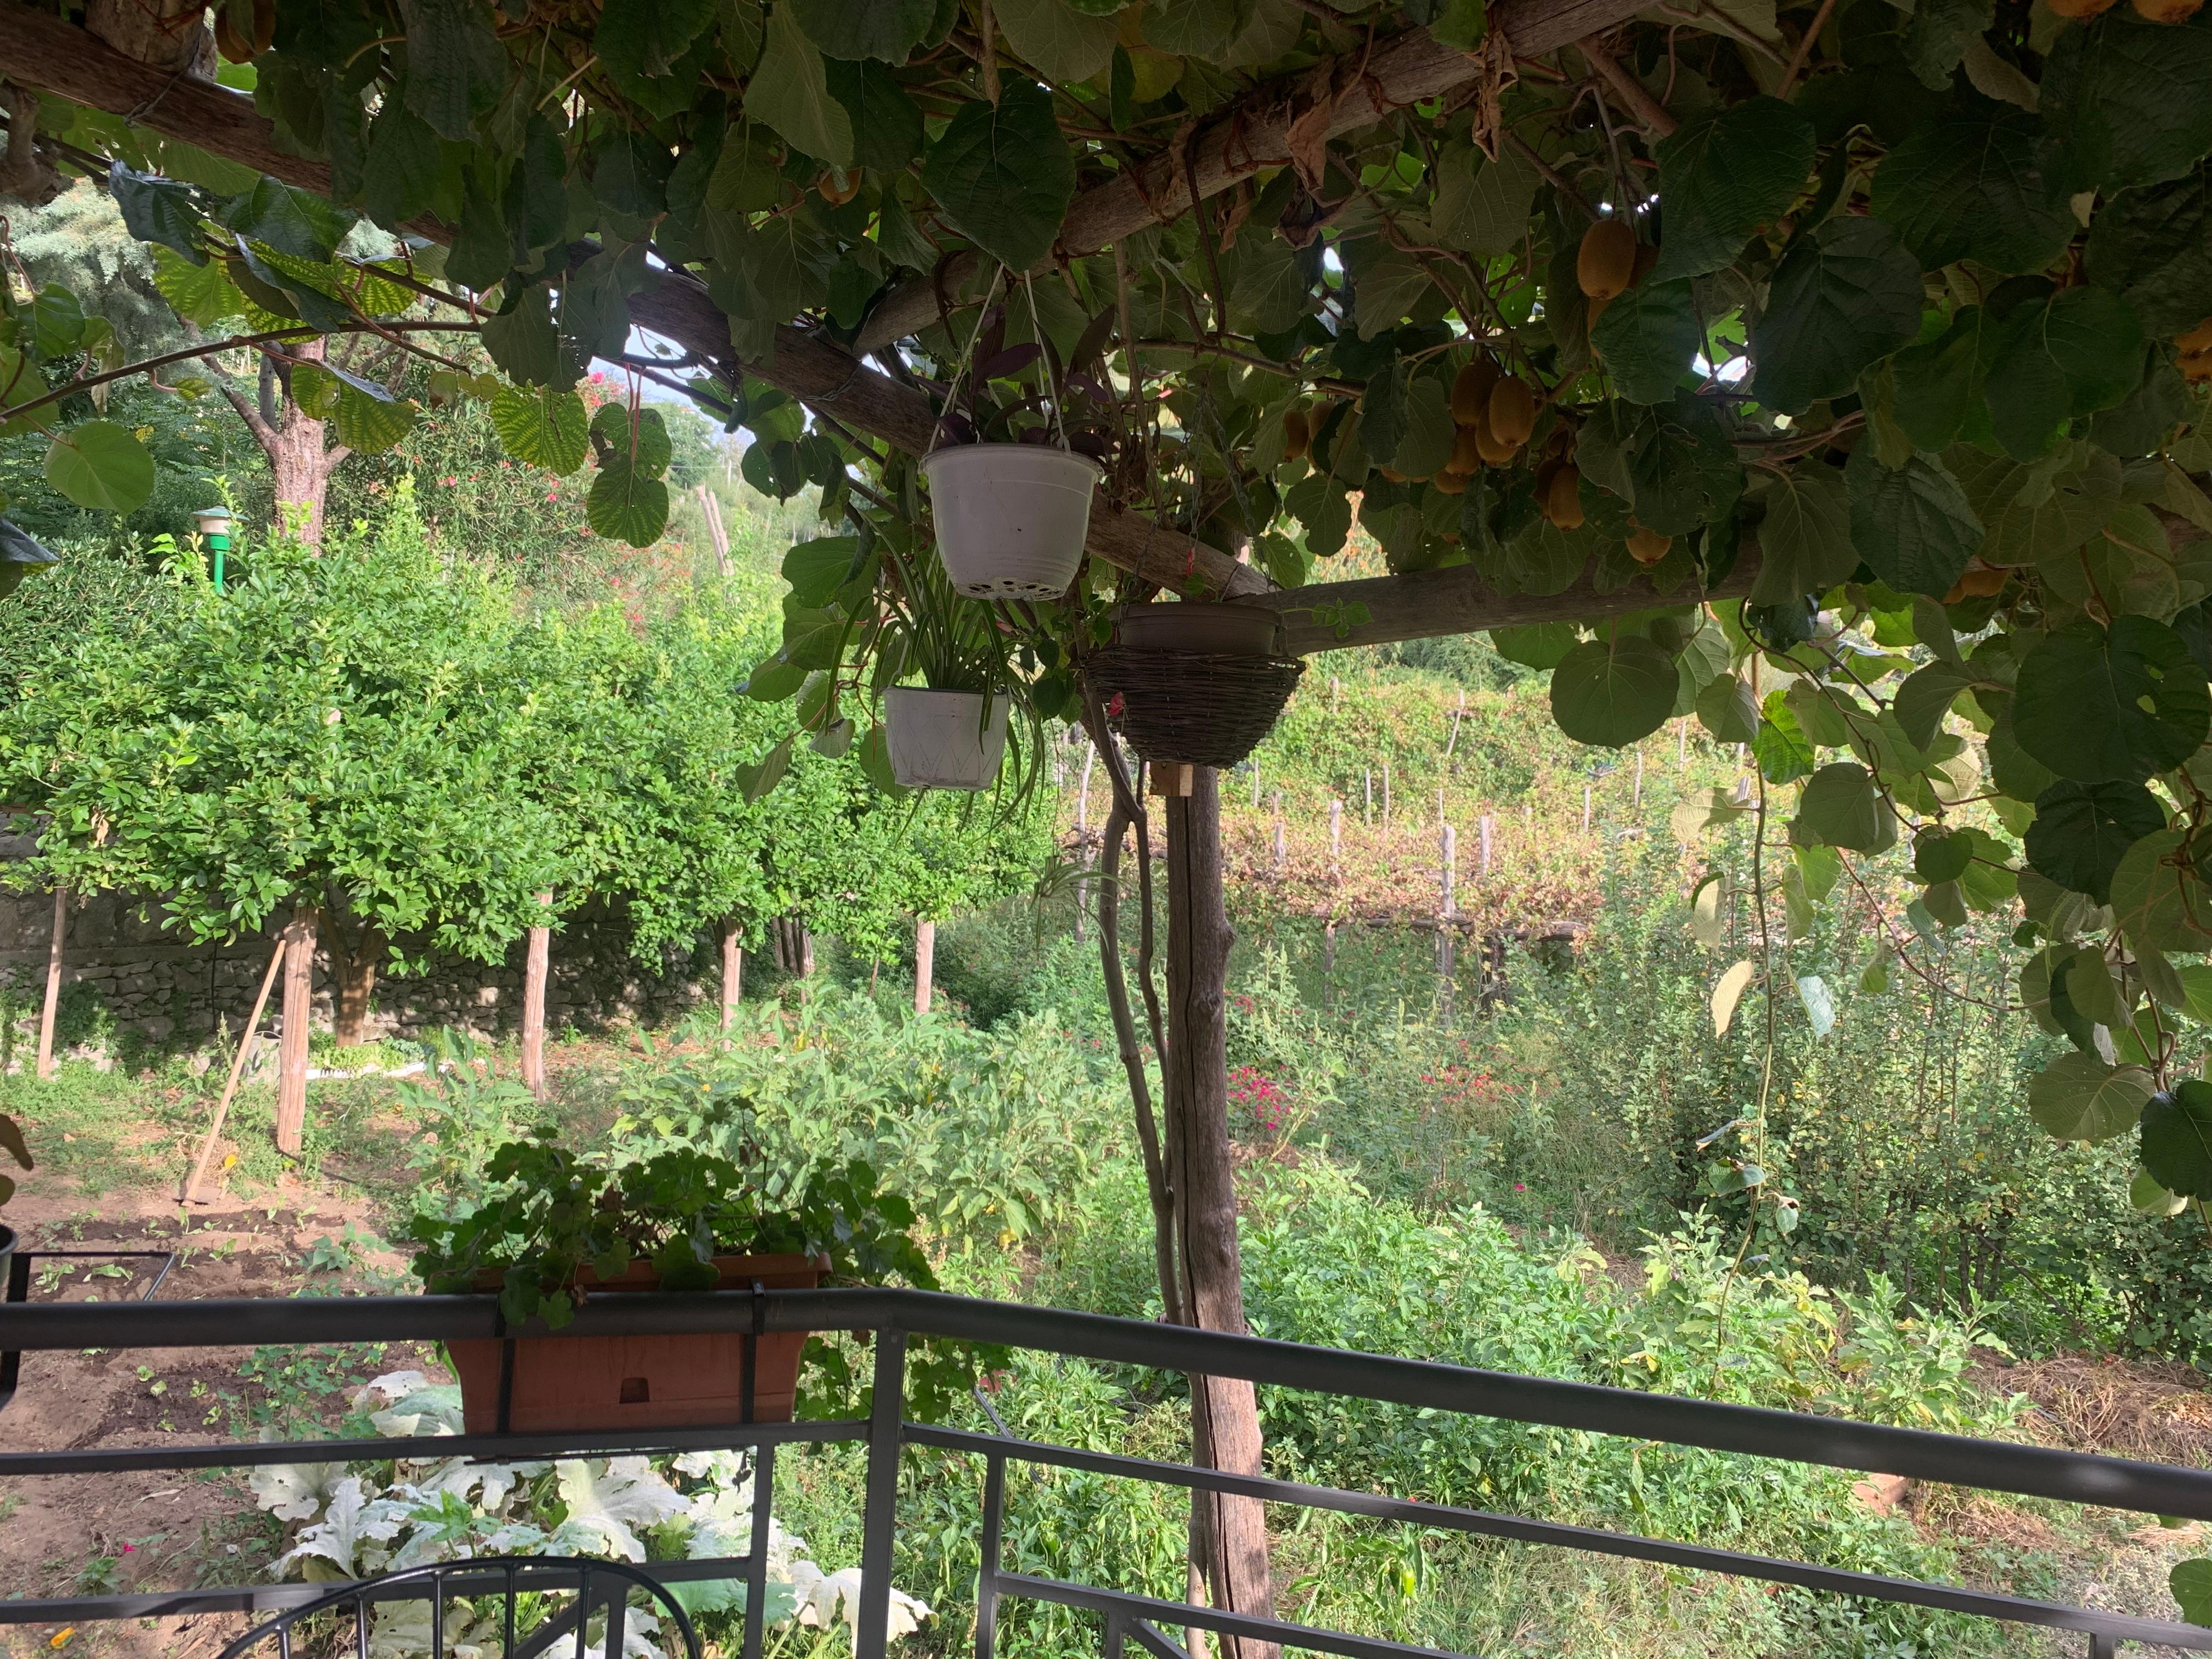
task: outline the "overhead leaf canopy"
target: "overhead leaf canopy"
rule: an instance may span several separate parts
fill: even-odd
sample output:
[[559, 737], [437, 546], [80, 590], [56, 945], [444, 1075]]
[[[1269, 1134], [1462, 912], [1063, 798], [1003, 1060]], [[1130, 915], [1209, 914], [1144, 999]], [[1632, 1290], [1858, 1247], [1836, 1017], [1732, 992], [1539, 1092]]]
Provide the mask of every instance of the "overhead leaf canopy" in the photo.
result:
[[[1034, 720], [1071, 715], [1109, 605], [1166, 588], [1273, 604], [1316, 646], [1486, 625], [1553, 678], [1553, 708], [1573, 736], [1618, 745], [1693, 714], [1796, 800], [1790, 841], [1827, 875], [1911, 836], [1929, 929], [2019, 906], [2025, 1003], [2084, 1056], [2045, 1078], [2037, 1114], [2057, 1134], [2112, 1136], [2174, 1077], [2182, 978], [2166, 958], [2212, 941], [2211, 694], [2212, 15], [2181, 3], [1967, 6], [1868, 0], [1668, 7], [1444, 0], [228, 0], [227, 93], [125, 58], [62, 17], [0, 0], [0, 63], [39, 93], [41, 156], [111, 191], [182, 315], [265, 350], [319, 331], [474, 326], [505, 382], [444, 369], [439, 395], [485, 396], [514, 456], [564, 471], [593, 460], [592, 525], [641, 544], [664, 528], [665, 443], [641, 412], [586, 424], [574, 386], [595, 358], [681, 387], [751, 439], [744, 476], [780, 497], [813, 487], [842, 535], [793, 563], [786, 641], [744, 684], [835, 748], [899, 680], [1011, 689]], [[985, 607], [935, 578], [927, 494], [912, 461], [936, 441], [1064, 440], [1105, 464], [1085, 570], [1059, 605]], [[125, 509], [147, 484], [129, 431], [99, 421], [80, 381], [120, 371], [94, 295], [7, 295], [0, 431], [51, 430], [50, 481], [81, 504]], [[2193, 1097], [2162, 1094], [2144, 1151], [2179, 1193], [2203, 1193]], [[1321, 578], [1358, 526], [1397, 581], [1270, 597]], [[333, 407], [370, 434], [403, 419], [333, 378]], [[1728, 835], [1748, 796], [1681, 822]]]

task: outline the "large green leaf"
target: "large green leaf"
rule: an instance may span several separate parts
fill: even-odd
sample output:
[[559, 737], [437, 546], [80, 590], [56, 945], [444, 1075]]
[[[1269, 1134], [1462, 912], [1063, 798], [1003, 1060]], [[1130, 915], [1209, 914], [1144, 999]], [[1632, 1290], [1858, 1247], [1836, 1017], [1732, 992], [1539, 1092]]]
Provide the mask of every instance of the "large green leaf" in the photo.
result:
[[1659, 728], [1671, 714], [1680, 683], [1674, 660], [1651, 640], [1638, 635], [1618, 634], [1614, 637], [1588, 641], [1566, 653], [1553, 672], [1549, 701], [1559, 729], [1579, 743], [1621, 747]]
[[46, 481], [75, 504], [91, 510], [120, 514], [132, 513], [150, 496], [156, 479], [153, 458], [131, 430], [112, 422], [94, 419], [55, 434], [44, 465]]
[[1937, 452], [1954, 443], [1977, 417], [1984, 417], [1983, 390], [1988, 368], [2005, 335], [2002, 327], [1980, 306], [1960, 307], [1942, 334], [1901, 350], [1891, 361], [1893, 416], [1916, 447]]
[[[830, 92], [846, 110], [854, 131], [855, 163], [860, 167], [884, 173], [902, 173], [924, 153], [924, 125], [921, 113], [894, 73], [880, 62], [872, 59], [856, 62], [831, 59], [824, 64]], [[884, 210], [890, 212], [896, 197], [887, 188]], [[887, 253], [894, 252], [886, 237], [878, 241]]]
[[413, 403], [385, 396], [373, 396], [351, 384], [342, 384], [331, 418], [331, 430], [336, 441], [357, 453], [369, 455], [387, 450], [402, 440], [414, 427], [416, 411]]
[[844, 59], [878, 58], [894, 64], [902, 64], [928, 32], [937, 9], [934, 0], [786, 0], [801, 28], [825, 56]]
[[1066, 82], [1087, 82], [1109, 66], [1116, 44], [1117, 25], [1113, 16], [1090, 15], [1074, 9], [1063, 0], [995, 0], [992, 16], [1013, 51], [1049, 81]]
[[714, 0], [606, 0], [592, 37], [592, 46], [605, 66], [622, 82], [628, 82], [668, 76], [700, 34], [712, 26], [720, 8]]
[[1639, 404], [1671, 404], [1677, 384], [1704, 346], [1704, 334], [1688, 277], [1668, 281], [1650, 281], [1620, 295], [1607, 308], [1591, 334], [1591, 343], [1623, 398]]
[[2197, 872], [2187, 836], [2181, 829], [2164, 829], [2140, 837], [2125, 850], [2112, 877], [2109, 901], [2114, 913], [2114, 923], [2133, 948], [2163, 952], [2198, 952], [2212, 946], [2212, 896]]
[[1958, 580], [1984, 541], [1984, 532], [1959, 484], [1942, 462], [1915, 453], [1898, 469], [1881, 465], [1871, 443], [1862, 442], [1853, 453], [1846, 469], [1852, 544], [1857, 553], [1885, 583], [1899, 592], [1942, 597]]
[[2212, 1198], [2212, 1084], [2190, 1078], [2179, 1083], [2172, 1091], [2154, 1095], [2142, 1109], [2141, 1158], [2145, 1170], [2170, 1193], [2201, 1200]]
[[2031, 1080], [2028, 1091], [2029, 1113], [2039, 1127], [2055, 1137], [2065, 1140], [2102, 1141], [2134, 1129], [2156, 1086], [2149, 1073], [2138, 1066], [2110, 1066], [2091, 1054], [2073, 1053], [2061, 1055]]
[[2093, 222], [2084, 254], [2086, 272], [2100, 285], [2117, 291], [2130, 304], [2148, 334], [2162, 338], [2193, 327], [2212, 312], [2212, 164], [2201, 165], [2172, 183], [2122, 191], [2102, 204]]
[[1659, 196], [1665, 213], [1665, 232], [1651, 281], [1704, 275], [1731, 264], [1756, 228], [1778, 220], [1808, 180], [1815, 155], [1813, 125], [1800, 111], [1771, 97], [1756, 97], [1687, 122], [1658, 146]]
[[1790, 825], [1790, 838], [1796, 844], [1834, 847], [1869, 853], [1881, 852], [1895, 842], [1897, 833], [1894, 812], [1875, 787], [1872, 773], [1856, 762], [1838, 762], [1819, 769], [1804, 784], [1797, 812]]
[[510, 60], [493, 29], [491, 9], [473, 0], [400, 0], [408, 50], [408, 69], [401, 94], [407, 106], [442, 137], [459, 143], [471, 141], [474, 118], [489, 108], [507, 88], [511, 71]]
[[1776, 270], [1766, 307], [1750, 333], [1750, 351], [1756, 369], [1752, 387], [1763, 403], [1787, 413], [1801, 413], [1816, 398], [1838, 395], [1852, 388], [1865, 366], [1916, 339], [1924, 299], [1918, 263], [1884, 222], [1869, 217], [1833, 218], [1797, 245]]
[[1765, 508], [1757, 532], [1761, 568], [1748, 599], [1754, 605], [1778, 605], [1807, 594], [1821, 594], [1850, 577], [1861, 559], [1852, 543], [1850, 505], [1844, 473], [1815, 459], [1808, 459], [1779, 474], [1766, 473], [1752, 499]]
[[1313, 273], [1304, 254], [1280, 237], [1247, 230], [1236, 244], [1229, 283], [1229, 311], [1233, 326], [1255, 333], [1273, 334], [1290, 329], [1315, 308], [1310, 289]]
[[763, 55], [746, 88], [743, 107], [747, 116], [769, 126], [803, 153], [832, 167], [844, 168], [854, 164], [854, 143], [850, 117], [830, 92], [821, 54], [800, 28], [789, 7], [779, 4], [769, 13]]
[[2129, 6], [2116, 6], [2092, 21], [2060, 29], [2043, 66], [2039, 107], [2049, 127], [2056, 163], [2065, 170], [2069, 188], [2112, 191], [2179, 178], [2212, 150], [2212, 15], [2203, 12], [2179, 27], [2151, 23]]
[[581, 465], [587, 450], [587, 416], [582, 399], [574, 390], [558, 390], [550, 387], [505, 386], [492, 398], [489, 411], [493, 424], [508, 456], [565, 477]]
[[227, 228], [246, 238], [292, 258], [318, 262], [327, 261], [352, 226], [353, 217], [331, 206], [328, 199], [264, 175], [252, 191], [234, 201], [223, 218]]
[[2142, 329], [2127, 302], [2108, 289], [2087, 285], [2067, 289], [2044, 301], [2021, 307], [2008, 321], [1986, 373], [1985, 391], [1993, 429], [2008, 453], [2018, 460], [2030, 460], [2056, 447], [2074, 418], [2113, 406], [2134, 389], [2144, 364]]
[[176, 179], [135, 171], [118, 160], [111, 163], [108, 176], [109, 190], [127, 229], [137, 240], [172, 248], [196, 265], [204, 264], [206, 257], [199, 244], [198, 228], [204, 217], [191, 186]]
[[1925, 269], [1934, 269], [1969, 258], [2003, 272], [2040, 270], [2064, 247], [2078, 227], [2063, 190], [2044, 168], [2042, 124], [2027, 112], [1964, 94], [1939, 119], [1925, 123], [1890, 152], [1876, 170], [1871, 187], [1872, 211], [1890, 223]]
[[153, 253], [155, 289], [184, 320], [205, 329], [223, 319], [242, 315], [246, 303], [244, 296], [228, 277], [222, 264], [215, 260], [196, 266], [167, 247], [156, 247]]
[[1529, 215], [1541, 177], [1518, 150], [1505, 146], [1494, 161], [1470, 143], [1455, 143], [1444, 149], [1437, 165], [1432, 227], [1438, 240], [1447, 246], [1486, 258], [1501, 255], [1519, 246], [1527, 234]]
[[1146, 43], [1174, 56], [1210, 58], [1223, 54], [1252, 19], [1255, 0], [1162, 0], [1146, 9], [1142, 24]]
[[636, 467], [641, 476], [657, 478], [664, 474], [672, 458], [672, 441], [659, 411], [649, 405], [640, 405], [634, 412], [622, 403], [603, 404], [592, 418], [589, 432], [605, 454], [619, 456]]
[[2062, 776], [2082, 781], [2139, 781], [2183, 763], [2203, 744], [2212, 720], [2212, 694], [2203, 669], [2175, 630], [2146, 617], [2122, 616], [2107, 629], [2087, 618], [2052, 633], [2020, 665], [2011, 712], [2014, 732], [2028, 753]]
[[394, 230], [432, 206], [447, 161], [434, 131], [402, 101], [388, 100], [371, 125], [363, 173], [363, 205], [370, 219]]
[[932, 149], [923, 167], [923, 182], [945, 220], [992, 257], [1018, 271], [1037, 264], [1049, 252], [1075, 189], [1075, 160], [1054, 115], [1051, 95], [1036, 84], [1018, 79], [1005, 85], [998, 106], [975, 100], [963, 105]]
[[532, 287], [522, 294], [511, 311], [486, 319], [480, 334], [487, 352], [508, 378], [520, 384], [568, 388], [581, 376], [581, 366], [566, 351], [550, 313], [550, 295], [544, 287]]
[[586, 500], [587, 518], [594, 531], [602, 536], [641, 548], [651, 545], [665, 529], [669, 510], [669, 494], [665, 481], [633, 466], [627, 457], [617, 453], [601, 462]]
[[2110, 898], [2112, 879], [2130, 845], [2165, 828], [2166, 813], [2148, 791], [2137, 783], [2083, 783], [2062, 780], [2036, 797], [2036, 817], [2024, 837], [2027, 860], [2034, 870], [2069, 890], [2087, 894], [2101, 905]]

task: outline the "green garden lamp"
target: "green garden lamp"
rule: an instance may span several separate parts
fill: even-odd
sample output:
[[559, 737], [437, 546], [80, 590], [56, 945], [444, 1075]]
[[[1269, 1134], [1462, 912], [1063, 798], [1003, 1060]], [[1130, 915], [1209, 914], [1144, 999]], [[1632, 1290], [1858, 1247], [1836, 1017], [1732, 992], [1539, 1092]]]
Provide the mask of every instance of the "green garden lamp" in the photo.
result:
[[230, 546], [229, 532], [234, 516], [228, 507], [216, 507], [197, 511], [194, 514], [199, 532], [205, 540], [212, 554], [212, 579], [215, 590], [219, 593], [225, 590], [225, 556]]

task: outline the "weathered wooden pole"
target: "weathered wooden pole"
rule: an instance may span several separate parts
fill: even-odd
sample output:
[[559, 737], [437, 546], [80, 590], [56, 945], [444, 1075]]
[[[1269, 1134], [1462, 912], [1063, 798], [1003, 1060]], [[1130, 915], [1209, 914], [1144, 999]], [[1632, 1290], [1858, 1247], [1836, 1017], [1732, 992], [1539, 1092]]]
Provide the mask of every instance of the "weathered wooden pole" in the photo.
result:
[[227, 1117], [227, 1112], [257, 1044], [260, 1023], [265, 1006], [289, 952], [282, 942], [272, 952], [268, 969], [239, 1042], [239, 1045], [210, 1127], [194, 1165], [183, 1185], [181, 1195], [185, 1203], [199, 1203], [198, 1189], [213, 1155]]
[[1287, 866], [1286, 828], [1284, 817], [1281, 791], [1276, 791], [1273, 798], [1273, 815], [1272, 848], [1272, 864], [1273, 874], [1279, 877], [1285, 873]]
[[1479, 874], [1486, 877], [1490, 872], [1492, 862], [1493, 850], [1494, 820], [1491, 815], [1484, 814], [1480, 822], [1480, 860]]
[[275, 1140], [280, 1152], [296, 1157], [303, 1149], [312, 1000], [312, 976], [318, 929], [318, 912], [313, 905], [297, 902], [282, 935], [284, 967], [280, 1049], [280, 1069]]
[[[1232, 1164], [1227, 1121], [1226, 977], [1233, 934], [1225, 913], [1218, 773], [1194, 767], [1189, 794], [1167, 796], [1169, 1052], [1163, 1063], [1169, 1098], [1168, 1173], [1178, 1216], [1184, 1304], [1198, 1328], [1245, 1334]], [[1265, 1511], [1258, 1500], [1201, 1492], [1194, 1495], [1193, 1553], [1202, 1560], [1217, 1604], [1243, 1613], [1273, 1613]], [[1201, 1465], [1248, 1475], [1263, 1472], [1255, 1386], [1245, 1379], [1192, 1378], [1194, 1455]], [[1224, 1659], [1275, 1659], [1274, 1645], [1224, 1637]]]
[[932, 919], [917, 918], [915, 928], [915, 975], [914, 1009], [917, 1015], [927, 1014], [930, 1010], [933, 990], [934, 945], [936, 924]]
[[1632, 806], [1640, 811], [1641, 798], [1644, 785], [1644, 756], [1639, 745], [1636, 752], [1636, 764]]
[[1441, 829], [1441, 898], [1438, 925], [1437, 965], [1441, 1002], [1447, 1022], [1452, 1018], [1455, 965], [1455, 870], [1456, 851], [1455, 826], [1446, 823]]
[[66, 886], [57, 885], [35, 1071], [39, 1079], [49, 1079], [54, 1073], [53, 1044], [64, 961], [69, 893]]
[[[550, 924], [542, 923], [529, 929], [526, 949], [520, 1045], [521, 1081], [540, 1100], [547, 1097], [544, 1058], [546, 997], [550, 965]], [[550, 891], [542, 891], [537, 896], [541, 909], [550, 910], [553, 896]]]
[[735, 1024], [742, 992], [743, 953], [736, 916], [731, 915], [723, 919], [720, 935], [720, 1025], [725, 1031]]
[[1332, 879], [1340, 879], [1340, 865], [1342, 817], [1342, 803], [1340, 799], [1332, 797], [1329, 805], [1329, 837], [1330, 861]]
[[[1077, 863], [1079, 871], [1088, 872], [1091, 865], [1089, 842], [1089, 796], [1093, 769], [1097, 758], [1097, 748], [1088, 740], [1086, 732], [1085, 746], [1085, 755], [1079, 787], [1078, 811], [1078, 843]], [[1086, 935], [1086, 908], [1079, 886], [1073, 927], [1073, 938], [1078, 944], [1085, 943]]]

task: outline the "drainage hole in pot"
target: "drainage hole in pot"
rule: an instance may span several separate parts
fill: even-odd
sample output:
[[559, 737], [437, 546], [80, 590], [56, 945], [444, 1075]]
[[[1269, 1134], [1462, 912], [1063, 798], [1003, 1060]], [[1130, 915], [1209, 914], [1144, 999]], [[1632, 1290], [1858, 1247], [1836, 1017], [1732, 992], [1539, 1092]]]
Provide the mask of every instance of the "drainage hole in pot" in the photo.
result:
[[619, 1396], [620, 1404], [650, 1403], [649, 1381], [646, 1377], [636, 1376], [623, 1378], [620, 1383]]

